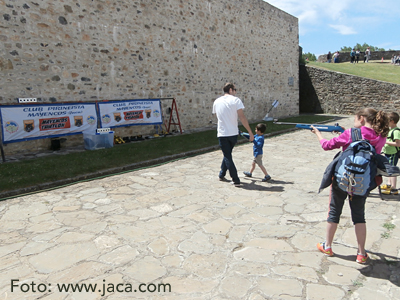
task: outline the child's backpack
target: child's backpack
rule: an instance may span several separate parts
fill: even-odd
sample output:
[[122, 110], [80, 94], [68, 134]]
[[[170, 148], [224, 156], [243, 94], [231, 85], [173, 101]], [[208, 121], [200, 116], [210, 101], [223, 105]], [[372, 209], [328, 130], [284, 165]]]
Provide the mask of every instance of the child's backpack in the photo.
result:
[[[394, 137], [394, 133], [396, 130], [400, 130], [400, 129], [396, 127], [396, 128], [393, 129], [390, 136], [388, 138], [393, 142], [395, 142]], [[400, 148], [398, 147], [396, 147], [396, 152], [397, 150], [396, 154], [399, 159], [400, 157]]]
[[375, 180], [377, 173], [376, 153], [375, 149], [367, 140], [363, 140], [361, 134], [361, 129], [357, 128], [351, 128], [351, 136], [352, 142], [346, 150], [342, 152], [335, 167], [334, 175], [339, 188], [348, 193], [350, 197], [353, 195], [366, 196], [372, 190], [378, 186]]

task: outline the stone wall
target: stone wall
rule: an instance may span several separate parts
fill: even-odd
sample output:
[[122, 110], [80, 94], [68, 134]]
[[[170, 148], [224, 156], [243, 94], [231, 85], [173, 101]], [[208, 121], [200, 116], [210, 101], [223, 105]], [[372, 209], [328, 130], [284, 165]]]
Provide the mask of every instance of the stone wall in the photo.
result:
[[300, 67], [301, 80], [300, 89], [300, 112], [305, 113], [322, 113], [345, 114], [353, 114], [360, 109], [366, 107], [372, 107], [379, 110], [400, 112], [400, 85], [370, 79], [316, 68], [304, 65]]
[[[216, 1], [194, 0], [164, 0], [116, 1], [100, 0], [61, 1], [45, 0], [30, 1], [14, 0], [0, 0], [1, 15], [0, 26], [0, 104], [17, 104], [17, 98], [32, 97], [38, 98], [39, 103], [52, 103], [102, 100], [147, 99], [166, 97], [176, 97], [181, 122], [184, 129], [200, 128], [209, 124], [213, 100], [222, 94], [222, 86], [230, 80], [237, 84], [239, 96], [246, 106], [245, 112], [249, 120], [261, 120], [275, 98], [280, 101], [280, 105], [274, 112], [275, 116], [298, 115], [298, 19], [260, 0], [220, 0]], [[6, 152], [43, 149], [50, 145], [47, 139], [6, 145]], [[122, 136], [151, 132], [153, 127], [134, 126], [127, 128], [118, 128], [115, 133]], [[83, 144], [82, 135], [67, 137], [66, 145]], [[171, 103], [163, 100], [164, 115]]]
[[[391, 60], [392, 56], [395, 55], [400, 55], [400, 50], [395, 50], [391, 51], [377, 51], [371, 52], [371, 56], [370, 60], [381, 60], [383, 56], [384, 60]], [[339, 52], [340, 54], [339, 59], [340, 57], [340, 62], [350, 62], [351, 60], [350, 56], [350, 52]], [[327, 54], [323, 54], [325, 55], [320, 55], [317, 60], [319, 62], [326, 62], [326, 58]], [[365, 53], [361, 52], [359, 62], [363, 62], [364, 58], [364, 54]], [[333, 59], [332, 62], [333, 64]]]

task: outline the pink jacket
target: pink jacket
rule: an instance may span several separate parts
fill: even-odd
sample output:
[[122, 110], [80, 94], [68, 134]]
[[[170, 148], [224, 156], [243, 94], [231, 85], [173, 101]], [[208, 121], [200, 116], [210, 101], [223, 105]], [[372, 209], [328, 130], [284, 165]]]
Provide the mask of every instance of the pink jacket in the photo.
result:
[[[350, 129], [345, 130], [342, 134], [329, 140], [324, 139], [320, 140], [321, 147], [325, 150], [329, 150], [336, 149], [342, 147], [342, 151], [346, 150], [346, 148], [350, 145], [351, 141], [351, 127]], [[369, 141], [372, 146], [374, 146], [377, 154], [381, 153], [382, 149], [386, 142], [386, 137], [382, 137], [377, 135], [373, 129], [363, 126], [361, 128], [361, 134], [363, 138]]]

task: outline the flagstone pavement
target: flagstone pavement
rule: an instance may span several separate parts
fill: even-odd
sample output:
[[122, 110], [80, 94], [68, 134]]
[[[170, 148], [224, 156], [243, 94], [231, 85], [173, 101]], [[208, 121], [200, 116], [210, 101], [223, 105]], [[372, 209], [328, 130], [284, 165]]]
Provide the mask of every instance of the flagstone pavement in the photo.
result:
[[[38, 193], [0, 201], [0, 299], [86, 299], [247, 299], [251, 300], [268, 299], [330, 299], [373, 300], [400, 299], [400, 222], [399, 218], [400, 206], [397, 198], [380, 199], [375, 190], [368, 199], [366, 207], [367, 225], [367, 249], [371, 257], [367, 265], [356, 264], [356, 240], [347, 205], [345, 207], [333, 246], [335, 257], [325, 257], [316, 248], [316, 244], [324, 240], [329, 191], [317, 192], [324, 169], [337, 151], [323, 151], [314, 135], [307, 130], [299, 130], [266, 139], [264, 149], [264, 164], [274, 180], [263, 184], [261, 169], [256, 169], [252, 178], [245, 178], [241, 172], [249, 170], [252, 159], [252, 145], [248, 143], [235, 147], [233, 154], [242, 182], [242, 187], [235, 187], [227, 182], [220, 182], [217, 177], [222, 157], [220, 150], [155, 166]], [[347, 128], [351, 126], [353, 117], [346, 117], [339, 122]], [[329, 139], [333, 136], [329, 133], [322, 133]]]

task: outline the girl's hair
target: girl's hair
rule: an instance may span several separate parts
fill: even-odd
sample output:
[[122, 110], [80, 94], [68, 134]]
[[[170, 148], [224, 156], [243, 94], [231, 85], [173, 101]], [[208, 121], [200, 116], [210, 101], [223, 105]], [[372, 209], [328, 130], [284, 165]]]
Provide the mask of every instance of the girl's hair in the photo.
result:
[[382, 111], [378, 111], [372, 108], [365, 108], [356, 113], [357, 118], [358, 117], [363, 116], [367, 122], [371, 124], [376, 134], [381, 136], [386, 138], [389, 131], [389, 119], [386, 113]]

